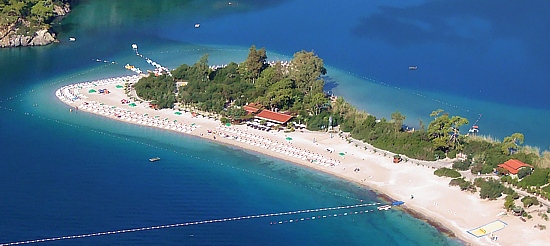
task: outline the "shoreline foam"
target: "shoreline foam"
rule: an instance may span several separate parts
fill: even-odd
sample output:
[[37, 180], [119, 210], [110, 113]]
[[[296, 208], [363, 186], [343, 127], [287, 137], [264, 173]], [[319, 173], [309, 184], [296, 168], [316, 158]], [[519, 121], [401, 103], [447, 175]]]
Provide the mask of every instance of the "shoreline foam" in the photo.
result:
[[[492, 201], [481, 200], [477, 195], [460, 191], [456, 188], [448, 188], [448, 179], [434, 176], [433, 169], [411, 163], [392, 164], [391, 155], [384, 155], [353, 146], [344, 139], [337, 136], [333, 138], [327, 133], [306, 131], [289, 133], [279, 132], [266, 132], [250, 128], [244, 125], [226, 126], [212, 119], [195, 117], [187, 111], [175, 116], [175, 110], [154, 110], [142, 104], [131, 107], [126, 104], [121, 104], [120, 99], [128, 99], [122, 88], [115, 88], [126, 80], [137, 81], [140, 76], [129, 76], [64, 86], [56, 92], [56, 96], [66, 104], [84, 111], [126, 122], [182, 132], [193, 136], [244, 149], [281, 159], [326, 173], [371, 189], [387, 200], [405, 200], [404, 210], [415, 217], [426, 221], [441, 232], [451, 237], [455, 237], [469, 244], [481, 244], [488, 245], [504, 243], [503, 245], [526, 243], [520, 238], [515, 238], [511, 233], [495, 232], [500, 239], [496, 242], [490, 241], [487, 237], [475, 238], [465, 233], [469, 229], [474, 228], [498, 219], [505, 220], [508, 224], [509, 230], [520, 230], [532, 238], [537, 237], [541, 242], [550, 241], [548, 236], [544, 237], [541, 231], [534, 231], [513, 216], [496, 216], [503, 211], [502, 200]], [[110, 94], [86, 93], [89, 89], [102, 87], [108, 90]], [[334, 153], [325, 152], [326, 147], [335, 148]], [[292, 136], [293, 140], [285, 141], [286, 136]], [[345, 156], [339, 156], [337, 152], [345, 152]], [[290, 150], [294, 148], [299, 149], [298, 153]], [[360, 167], [358, 172], [352, 170]], [[121, 112], [127, 115], [121, 117]], [[409, 198], [414, 193], [414, 199]], [[308, 151], [313, 155], [307, 155]], [[315, 143], [311, 140], [316, 139]]]

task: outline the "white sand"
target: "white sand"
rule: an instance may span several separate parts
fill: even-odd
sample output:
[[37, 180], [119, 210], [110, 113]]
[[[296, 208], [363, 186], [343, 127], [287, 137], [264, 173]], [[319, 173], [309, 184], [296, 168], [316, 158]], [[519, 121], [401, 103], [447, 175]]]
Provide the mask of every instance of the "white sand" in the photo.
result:
[[[151, 122], [157, 115], [164, 129], [171, 122], [170, 128], [179, 127], [172, 122], [176, 119], [193, 135], [213, 140], [215, 135], [216, 141], [255, 151], [329, 173], [350, 181], [367, 186], [372, 189], [390, 196], [392, 199], [405, 201], [404, 207], [422, 214], [429, 220], [440, 224], [453, 231], [456, 236], [469, 243], [476, 245], [550, 245], [550, 233], [532, 228], [537, 224], [549, 225], [548, 221], [544, 221], [535, 213], [531, 213], [534, 219], [523, 222], [513, 215], [497, 216], [504, 211], [502, 199], [494, 201], [480, 200], [478, 193], [473, 194], [461, 191], [456, 187], [448, 187], [449, 178], [441, 178], [433, 175], [434, 169], [410, 162], [397, 164], [392, 163], [392, 154], [385, 156], [379, 152], [375, 153], [349, 143], [335, 134], [331, 139], [329, 133], [308, 131], [287, 133], [281, 132], [267, 132], [253, 129], [243, 125], [226, 127], [216, 120], [193, 116], [189, 113], [182, 112], [182, 115], [175, 115], [173, 110], [154, 110], [147, 107], [145, 102], [133, 108], [121, 103], [120, 99], [129, 99], [124, 93], [124, 89], [116, 88], [115, 85], [124, 85], [124, 82], [110, 82], [102, 85], [81, 85], [82, 89], [76, 90], [74, 85], [71, 89], [61, 90], [57, 94], [63, 101], [73, 107], [79, 107], [79, 111], [85, 111], [136, 124], [139, 122], [138, 116], [149, 114], [151, 126], [159, 123]], [[498, 219], [508, 224], [506, 228], [493, 234], [499, 238], [496, 242], [490, 240], [488, 236], [477, 238], [465, 232]], [[329, 160], [326, 165], [322, 165], [283, 153], [287, 148], [302, 149], [298, 153], [305, 151], [315, 153]], [[121, 120], [114, 114], [95, 109], [104, 108], [114, 110], [111, 106], [115, 106], [127, 115], [133, 115], [135, 122], [123, 116]], [[64, 98], [62, 91], [68, 92], [74, 95], [80, 94], [86, 97], [75, 102]], [[111, 93], [107, 95], [87, 92], [91, 89], [108, 89]], [[98, 108], [91, 110], [83, 109], [84, 102], [95, 102]], [[249, 142], [221, 137], [220, 133], [240, 137]], [[328, 147], [334, 148], [334, 154], [324, 150]], [[216, 131], [217, 135], [207, 133], [208, 130]], [[338, 152], [346, 152], [344, 157], [339, 156]], [[291, 141], [284, 140], [288, 136], [292, 137]], [[355, 172], [354, 168], [360, 168], [360, 172]], [[309, 159], [322, 159], [316, 156]], [[312, 143], [315, 137], [317, 143]], [[438, 163], [439, 166], [447, 163]], [[170, 120], [161, 121], [166, 118]]]

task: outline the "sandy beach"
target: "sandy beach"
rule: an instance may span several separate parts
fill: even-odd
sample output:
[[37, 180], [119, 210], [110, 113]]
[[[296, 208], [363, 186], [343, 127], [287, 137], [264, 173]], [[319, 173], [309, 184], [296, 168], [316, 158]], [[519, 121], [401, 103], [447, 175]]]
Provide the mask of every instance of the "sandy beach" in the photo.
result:
[[[503, 198], [494, 201], [480, 200], [478, 193], [463, 192], [457, 187], [449, 187], [450, 178], [443, 178], [433, 175], [434, 169], [414, 160], [396, 164], [392, 162], [393, 155], [356, 145], [337, 135], [324, 132], [298, 131], [289, 133], [273, 131], [266, 132], [242, 125], [227, 126], [214, 119], [194, 115], [190, 112], [178, 111], [169, 109], [155, 110], [148, 107], [148, 103], [130, 102], [121, 103], [129, 98], [124, 91], [124, 83], [138, 80], [140, 76], [129, 76], [75, 84], [62, 87], [56, 92], [56, 96], [68, 105], [67, 114], [78, 112], [88, 112], [128, 123], [160, 128], [172, 131], [176, 134], [187, 134], [254, 151], [328, 173], [364, 186], [397, 200], [405, 201], [404, 208], [416, 214], [420, 214], [432, 224], [453, 232], [454, 236], [472, 245], [544, 245], [550, 243], [550, 235], [544, 230], [534, 229], [536, 224], [550, 225], [547, 221], [542, 220], [536, 213], [532, 212], [533, 218], [524, 222], [503, 209]], [[508, 224], [505, 228], [493, 233], [497, 240], [491, 240], [489, 235], [478, 237], [466, 232], [498, 220]], [[449, 162], [432, 163], [436, 166], [447, 166]], [[327, 147], [335, 150], [331, 152], [327, 151]], [[110, 93], [98, 93], [105, 90]]]

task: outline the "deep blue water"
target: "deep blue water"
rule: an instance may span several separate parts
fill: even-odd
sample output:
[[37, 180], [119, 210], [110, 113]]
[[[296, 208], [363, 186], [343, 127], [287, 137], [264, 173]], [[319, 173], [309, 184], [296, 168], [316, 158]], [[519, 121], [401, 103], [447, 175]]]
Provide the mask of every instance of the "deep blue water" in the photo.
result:
[[[411, 125], [438, 108], [467, 117], [473, 122], [480, 113], [484, 115], [479, 123], [482, 133], [502, 137], [517, 131], [525, 133], [527, 143], [547, 149], [550, 132], [544, 125], [549, 119], [550, 104], [545, 94], [547, 90], [549, 49], [545, 44], [549, 19], [542, 11], [548, 7], [545, 1], [533, 1], [528, 4], [501, 4], [496, 1], [408, 1], [407, 5], [399, 1], [317, 1], [315, 5], [306, 0], [225, 2], [217, 1], [97, 1], [84, 1], [55, 28], [59, 33], [60, 43], [49, 46], [0, 50], [0, 109], [2, 161], [0, 165], [0, 242], [5, 242], [267, 213], [355, 204], [361, 199], [370, 202], [379, 200], [372, 192], [348, 183], [280, 161], [208, 142], [149, 128], [122, 124], [86, 113], [69, 114], [67, 108], [55, 99], [54, 92], [60, 85], [105, 77], [129, 74], [122, 67], [126, 62], [145, 68], [147, 64], [133, 55], [130, 45], [137, 42], [142, 53], [171, 68], [183, 63], [193, 63], [205, 53], [210, 54], [210, 65], [244, 60], [249, 45], [267, 48], [269, 59], [288, 59], [298, 50], [315, 50], [329, 67], [327, 88], [368, 112], [387, 117], [395, 110], [403, 111]], [[336, 245], [444, 245], [455, 244], [427, 224], [399, 211], [394, 211], [313, 221], [300, 224], [270, 225], [272, 218], [209, 224], [64, 241], [55, 244], [76, 245], [138, 244], [239, 245]], [[96, 58], [118, 61], [118, 65], [95, 63]], [[161, 156], [163, 161], [153, 164], [146, 160], [153, 156]], [[70, 36], [77, 37], [77, 42], [66, 42]], [[417, 71], [407, 70], [410, 65], [419, 66]], [[202, 23], [199, 29], [192, 27], [197, 22]]]

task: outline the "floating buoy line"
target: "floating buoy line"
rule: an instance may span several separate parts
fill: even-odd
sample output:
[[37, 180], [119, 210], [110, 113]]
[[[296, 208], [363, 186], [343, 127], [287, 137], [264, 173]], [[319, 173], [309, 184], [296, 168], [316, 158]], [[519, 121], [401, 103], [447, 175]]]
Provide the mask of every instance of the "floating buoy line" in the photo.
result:
[[[361, 204], [342, 206], [292, 211], [273, 213], [268, 213], [256, 215], [252, 215], [215, 219], [181, 223], [170, 224], [136, 228], [116, 230], [83, 234], [54, 237], [38, 239], [4, 243], [0, 244], [0, 246], [8, 246], [30, 244], [56, 241], [74, 239], [94, 237], [101, 236], [135, 232], [156, 230], [170, 228], [189, 226], [205, 224], [254, 219], [274, 217], [289, 215], [304, 214], [309, 213], [359, 208], [371, 206], [380, 205], [380, 203], [370, 203], [368, 204]], [[328, 215], [319, 215], [315, 216], [276, 222], [270, 222], [270, 224], [279, 224], [310, 220], [314, 220], [314, 218], [328, 218], [373, 212], [375, 210], [362, 210], [351, 212], [339, 213]]]

